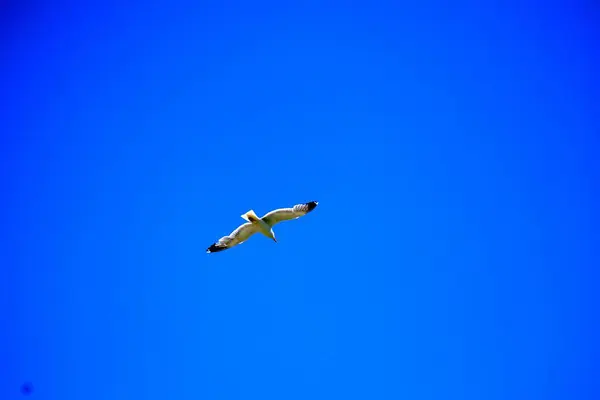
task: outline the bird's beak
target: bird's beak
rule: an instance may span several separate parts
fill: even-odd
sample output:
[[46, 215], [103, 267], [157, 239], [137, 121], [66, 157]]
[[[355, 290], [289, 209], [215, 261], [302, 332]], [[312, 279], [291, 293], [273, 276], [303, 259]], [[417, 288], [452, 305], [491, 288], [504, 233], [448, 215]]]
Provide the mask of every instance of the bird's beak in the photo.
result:
[[277, 240], [274, 238], [273, 239], [275, 243], [276, 242], [277, 244]]

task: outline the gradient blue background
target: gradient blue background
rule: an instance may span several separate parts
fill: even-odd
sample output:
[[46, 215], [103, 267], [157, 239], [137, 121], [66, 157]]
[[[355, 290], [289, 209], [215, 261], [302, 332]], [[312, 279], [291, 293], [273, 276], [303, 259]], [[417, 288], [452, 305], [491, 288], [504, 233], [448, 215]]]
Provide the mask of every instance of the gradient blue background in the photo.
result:
[[[502, 6], [472, 2], [298, 3], [215, 2], [209, 3], [141, 2], [112, 6], [105, 3], [12, 1], [2, 3], [0, 69], [1, 195], [0, 202], [0, 399], [20, 399], [23, 382], [33, 383], [32, 398], [64, 400], [127, 399], [600, 399], [600, 322], [598, 306], [600, 163], [598, 12], [591, 2], [516, 2]], [[251, 208], [259, 212], [316, 199], [321, 205], [310, 216], [275, 227], [279, 244], [260, 236], [224, 253], [205, 255], [205, 248], [242, 222], [240, 215]]]

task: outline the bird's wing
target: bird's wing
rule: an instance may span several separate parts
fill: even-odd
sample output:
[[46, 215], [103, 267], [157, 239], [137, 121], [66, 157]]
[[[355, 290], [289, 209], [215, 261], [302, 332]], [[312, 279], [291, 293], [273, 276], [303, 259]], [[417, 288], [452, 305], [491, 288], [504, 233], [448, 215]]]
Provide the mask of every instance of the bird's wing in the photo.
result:
[[305, 215], [313, 210], [317, 207], [318, 203], [319, 202], [313, 201], [310, 202], [296, 205], [290, 208], [285, 208], [273, 210], [262, 217], [262, 220], [267, 223], [271, 227], [278, 223], [283, 221], [295, 219]]
[[252, 223], [248, 222], [241, 225], [237, 228], [229, 235], [221, 238], [207, 249], [207, 253], [219, 252], [225, 250], [242, 243], [248, 239], [249, 237], [258, 232], [258, 226]]

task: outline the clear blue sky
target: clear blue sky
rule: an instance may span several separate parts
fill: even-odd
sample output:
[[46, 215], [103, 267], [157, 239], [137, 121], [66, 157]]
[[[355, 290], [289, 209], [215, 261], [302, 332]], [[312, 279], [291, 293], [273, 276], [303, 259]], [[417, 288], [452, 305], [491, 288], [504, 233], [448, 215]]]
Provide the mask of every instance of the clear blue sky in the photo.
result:
[[[143, 1], [114, 6], [73, 1], [44, 6], [38, 2], [11, 2], [0, 11], [0, 164], [0, 399], [21, 399], [21, 385], [32, 384], [31, 398], [48, 400], [157, 399], [355, 399], [468, 400], [597, 399], [600, 395], [597, 373], [600, 357], [598, 307], [600, 142], [597, 9], [561, 2], [518, 2], [518, 6], [449, 2], [288, 3]], [[205, 248], [242, 222], [240, 215], [252, 208], [258, 213], [317, 199], [320, 206], [307, 217], [276, 226], [277, 244], [260, 235], [229, 251], [206, 255]]]

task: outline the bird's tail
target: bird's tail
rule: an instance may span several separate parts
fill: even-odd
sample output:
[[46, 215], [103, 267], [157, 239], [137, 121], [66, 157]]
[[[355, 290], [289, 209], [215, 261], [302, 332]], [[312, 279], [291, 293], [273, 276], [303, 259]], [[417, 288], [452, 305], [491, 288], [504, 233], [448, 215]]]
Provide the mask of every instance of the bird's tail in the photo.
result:
[[258, 222], [260, 219], [255, 213], [252, 209], [241, 216], [244, 219], [250, 222]]

